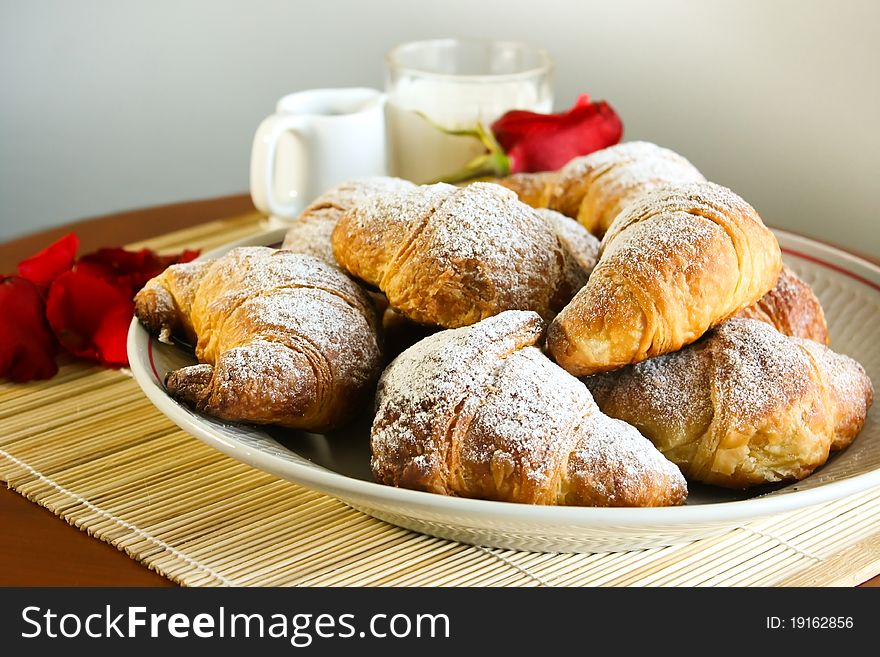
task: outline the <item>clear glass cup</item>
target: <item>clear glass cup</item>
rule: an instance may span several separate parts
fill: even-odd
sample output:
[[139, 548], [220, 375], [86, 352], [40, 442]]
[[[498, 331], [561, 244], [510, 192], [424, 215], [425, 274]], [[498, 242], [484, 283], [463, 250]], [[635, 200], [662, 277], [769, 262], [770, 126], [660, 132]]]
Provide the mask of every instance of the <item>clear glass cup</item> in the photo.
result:
[[523, 43], [491, 40], [440, 39], [407, 43], [397, 46], [386, 55], [386, 121], [390, 173], [423, 184], [456, 172], [484, 150], [479, 141], [470, 137], [447, 135], [440, 128], [451, 130], [473, 129], [480, 123], [487, 127], [508, 110], [519, 109], [546, 112], [552, 111], [553, 99], [552, 81], [553, 63], [547, 52]]

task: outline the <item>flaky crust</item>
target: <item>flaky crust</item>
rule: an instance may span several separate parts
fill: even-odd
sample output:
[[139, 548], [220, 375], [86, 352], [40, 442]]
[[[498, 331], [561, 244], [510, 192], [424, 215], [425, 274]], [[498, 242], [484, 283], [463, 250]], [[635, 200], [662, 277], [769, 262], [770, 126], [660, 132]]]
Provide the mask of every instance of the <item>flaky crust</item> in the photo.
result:
[[729, 487], [741, 488], [768, 483], [803, 479], [826, 461], [830, 451], [847, 447], [862, 428], [873, 397], [872, 383], [859, 363], [812, 340], [785, 336], [763, 322], [745, 318], [733, 318], [694, 344], [678, 351], [614, 372], [585, 379], [602, 411], [635, 426], [692, 480]]
[[372, 470], [380, 483], [450, 495], [535, 504], [609, 506], [656, 506], [683, 503], [687, 487], [679, 471], [631, 426], [601, 414], [584, 385], [551, 362], [535, 346], [542, 337], [542, 321], [535, 312], [507, 311], [468, 327], [436, 333], [407, 350], [388, 367], [380, 380], [377, 396], [377, 412], [371, 432]]
[[550, 201], [554, 187], [558, 181], [558, 172], [517, 173], [497, 180], [497, 183], [515, 192], [520, 200], [534, 208], [549, 208]]
[[149, 332], [165, 342], [170, 342], [172, 335], [181, 338], [190, 344], [196, 344], [197, 337], [192, 322], [193, 304], [197, 296], [199, 286], [212, 263], [206, 260], [193, 261], [168, 267], [163, 273], [147, 282], [135, 299], [135, 314]]
[[[332, 236], [336, 261], [350, 274], [384, 291], [392, 308], [414, 321], [428, 325], [455, 327], [469, 325], [507, 309], [533, 310], [546, 318], [552, 317], [574, 294], [587, 275], [579, 263], [589, 264], [590, 256], [575, 257], [569, 249], [575, 244], [588, 243], [592, 238], [577, 224], [566, 227], [572, 232], [580, 231], [583, 242], [559, 236], [557, 219], [544, 215], [518, 201], [514, 193], [494, 184], [476, 183], [460, 188], [444, 184], [420, 186], [408, 192], [376, 195], [343, 214]], [[576, 266], [581, 268], [580, 275], [571, 273]]]
[[784, 265], [775, 286], [755, 303], [741, 311], [738, 316], [759, 320], [771, 325], [783, 334], [813, 340], [827, 346], [829, 342], [829, 336], [822, 306], [810, 286], [796, 275], [790, 268]]
[[549, 225], [556, 234], [564, 252], [563, 274], [568, 282], [568, 288], [571, 292], [571, 296], [583, 287], [598, 261], [600, 245], [600, 241], [574, 220], [550, 209], [537, 209], [536, 211]]
[[688, 160], [673, 151], [648, 142], [635, 141], [618, 144], [572, 160], [557, 172], [516, 174], [498, 182], [515, 191], [522, 201], [534, 207], [548, 207], [576, 219], [595, 235], [602, 237], [616, 217], [626, 205], [645, 192], [665, 185], [701, 182], [706, 179]]
[[288, 229], [282, 247], [283, 249], [315, 256], [332, 264], [336, 263], [332, 247], [332, 233], [340, 217], [347, 211], [375, 194], [402, 191], [415, 187], [413, 183], [399, 178], [377, 176], [346, 181], [327, 191], [313, 201], [292, 223]]
[[602, 241], [599, 261], [586, 284], [559, 314], [548, 330], [547, 348], [557, 362], [574, 375], [587, 375], [607, 371], [679, 349], [756, 301], [774, 286], [781, 268], [781, 253], [774, 235], [765, 227], [755, 210], [729, 189], [708, 182], [659, 188], [642, 196], [620, 214]]
[[236, 248], [216, 260], [172, 266], [148, 283], [136, 298], [136, 314], [151, 332], [165, 335], [180, 334], [195, 339], [195, 354], [201, 364], [171, 372], [165, 381], [169, 394], [204, 412], [226, 420], [276, 424], [320, 432], [348, 421], [370, 394], [382, 366], [377, 337], [378, 318], [370, 300], [358, 286], [334, 266], [307, 255], [261, 247]]

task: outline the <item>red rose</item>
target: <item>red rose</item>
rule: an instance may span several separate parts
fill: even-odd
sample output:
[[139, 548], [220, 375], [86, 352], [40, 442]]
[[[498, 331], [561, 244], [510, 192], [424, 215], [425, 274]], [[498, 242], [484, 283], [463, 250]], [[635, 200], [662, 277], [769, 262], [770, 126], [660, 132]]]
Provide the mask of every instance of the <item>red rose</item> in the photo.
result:
[[58, 369], [55, 359], [57, 344], [45, 316], [45, 304], [39, 288], [31, 281], [18, 276], [0, 277], [0, 378], [7, 378], [15, 382], [52, 378]]
[[572, 159], [619, 143], [623, 133], [623, 124], [613, 108], [605, 101], [594, 103], [583, 93], [569, 110], [555, 114], [544, 114], [521, 110], [509, 111], [493, 123], [490, 131], [481, 125], [469, 130], [446, 130], [438, 125], [437, 128], [449, 134], [476, 137], [485, 147], [487, 151], [470, 162], [462, 170], [436, 180], [440, 182], [458, 183], [484, 177], [501, 177], [514, 173], [558, 170]]
[[584, 93], [569, 110], [558, 114], [543, 114], [517, 110], [506, 113], [491, 126], [492, 133], [508, 157], [510, 173], [558, 170], [572, 159], [618, 143], [623, 135], [623, 125], [615, 111], [604, 101], [592, 103]]

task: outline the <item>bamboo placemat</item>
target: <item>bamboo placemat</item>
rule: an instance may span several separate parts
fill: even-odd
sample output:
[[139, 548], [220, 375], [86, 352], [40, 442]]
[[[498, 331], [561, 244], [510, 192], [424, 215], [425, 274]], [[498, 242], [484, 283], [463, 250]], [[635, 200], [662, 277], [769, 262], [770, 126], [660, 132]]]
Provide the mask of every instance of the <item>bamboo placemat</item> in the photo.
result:
[[[534, 586], [626, 585], [854, 585], [880, 572], [880, 489], [819, 506], [731, 528], [726, 534], [684, 545], [627, 552], [582, 555], [532, 553], [470, 546], [407, 531], [359, 513], [338, 501], [232, 460], [178, 429], [151, 405], [129, 374], [69, 362], [51, 381], [26, 384], [0, 384], [0, 478], [15, 490], [182, 585]], [[142, 243], [155, 249], [213, 248], [256, 232], [263, 225], [258, 215], [250, 214], [174, 233]]]

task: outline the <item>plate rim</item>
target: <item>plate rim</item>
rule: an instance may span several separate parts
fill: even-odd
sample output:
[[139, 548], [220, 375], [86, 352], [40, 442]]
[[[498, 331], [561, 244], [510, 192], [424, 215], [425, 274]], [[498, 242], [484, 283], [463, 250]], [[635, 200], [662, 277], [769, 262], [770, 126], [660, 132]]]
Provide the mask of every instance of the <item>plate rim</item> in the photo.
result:
[[[155, 407], [184, 431], [230, 457], [257, 469], [344, 501], [356, 499], [361, 506], [364, 499], [413, 510], [437, 510], [474, 519], [486, 518], [527, 523], [534, 525], [608, 526], [612, 523], [643, 527], [647, 529], [682, 525], [750, 520], [788, 511], [793, 511], [858, 494], [880, 485], [880, 468], [808, 489], [775, 496], [758, 496], [750, 499], [693, 505], [657, 507], [599, 507], [538, 505], [442, 495], [423, 491], [395, 487], [351, 477], [316, 464], [310, 466], [294, 462], [264, 451], [252, 449], [234, 439], [214, 433], [209, 424], [197, 422], [198, 414], [172, 400], [156, 383], [153, 376], [138, 357], [153, 338], [135, 317], [129, 326], [127, 346], [131, 372], [144, 393]], [[787, 241], [803, 244], [824, 251], [873, 274], [875, 282], [842, 268], [835, 268], [880, 292], [880, 266], [838, 247], [791, 231], [773, 228], [773, 232]], [[268, 245], [280, 241], [287, 229], [282, 227], [236, 240], [202, 254], [199, 259], [216, 257], [235, 247], [247, 245]]]

